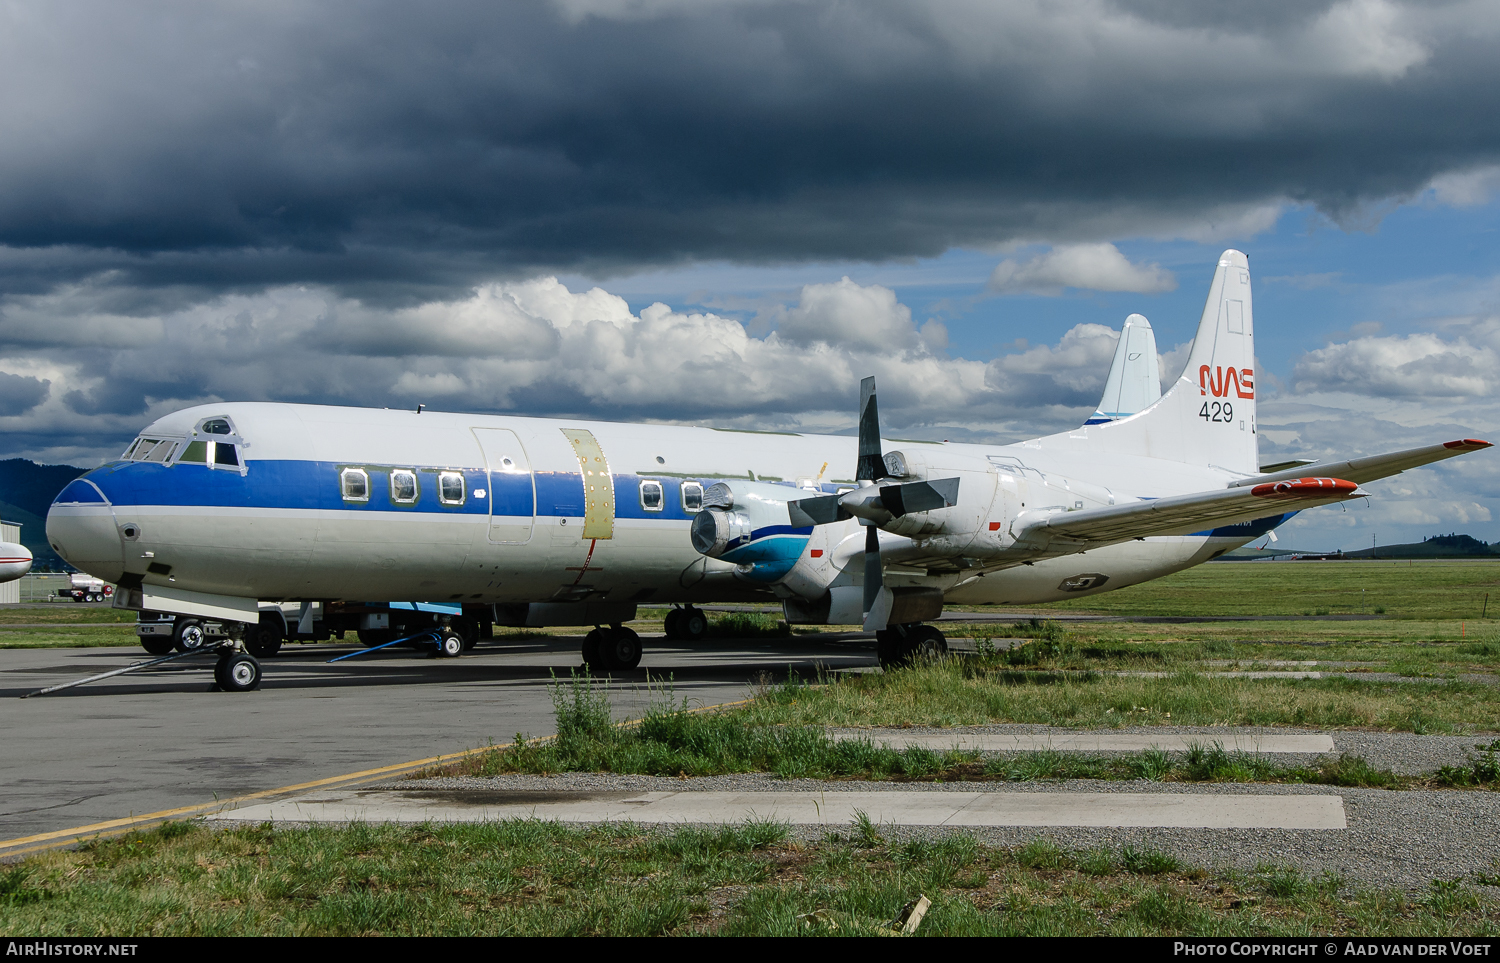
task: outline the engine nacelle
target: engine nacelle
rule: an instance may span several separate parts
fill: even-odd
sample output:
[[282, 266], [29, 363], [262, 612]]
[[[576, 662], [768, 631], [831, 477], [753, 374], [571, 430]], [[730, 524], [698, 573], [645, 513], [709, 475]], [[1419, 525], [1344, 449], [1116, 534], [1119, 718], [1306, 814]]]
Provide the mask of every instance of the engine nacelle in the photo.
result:
[[703, 555], [736, 564], [740, 575], [757, 582], [772, 583], [787, 575], [801, 556], [813, 531], [812, 526], [800, 527], [792, 525], [786, 502], [809, 496], [807, 491], [784, 485], [736, 480], [713, 484], [704, 492], [703, 509], [694, 518], [691, 528], [692, 546]]

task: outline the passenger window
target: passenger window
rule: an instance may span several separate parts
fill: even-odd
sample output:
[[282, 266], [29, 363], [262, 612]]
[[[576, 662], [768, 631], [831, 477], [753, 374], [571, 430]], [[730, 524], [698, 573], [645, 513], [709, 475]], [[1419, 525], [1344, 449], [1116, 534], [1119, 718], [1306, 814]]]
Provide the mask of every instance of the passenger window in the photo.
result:
[[214, 465], [233, 467], [239, 466], [236, 447], [229, 443], [220, 442], [215, 444]]
[[640, 498], [642, 509], [659, 512], [663, 509], [663, 486], [659, 481], [642, 480], [640, 484]]
[[463, 505], [465, 498], [465, 480], [463, 474], [456, 472], [442, 472], [439, 476], [439, 496], [441, 504], [450, 505]]
[[412, 504], [417, 501], [418, 493], [418, 487], [417, 478], [414, 472], [405, 470], [392, 470], [390, 477], [390, 495], [392, 502], [399, 504]]
[[178, 463], [190, 463], [203, 464], [207, 462], [207, 443], [200, 441], [189, 442]]
[[703, 509], [703, 486], [697, 482], [684, 482], [681, 487], [681, 498], [684, 511], [694, 513]]
[[354, 502], [367, 502], [369, 498], [369, 483], [368, 476], [365, 470], [360, 468], [344, 468], [340, 474], [341, 493], [344, 500]]

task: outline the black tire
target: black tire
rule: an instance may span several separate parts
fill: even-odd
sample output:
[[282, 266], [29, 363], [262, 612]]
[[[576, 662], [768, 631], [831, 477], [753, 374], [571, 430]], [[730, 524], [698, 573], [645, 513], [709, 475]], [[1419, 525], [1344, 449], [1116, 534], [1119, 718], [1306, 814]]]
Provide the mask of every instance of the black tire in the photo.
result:
[[395, 641], [398, 635], [393, 629], [361, 629], [357, 631], [358, 642], [365, 647], [370, 648]]
[[642, 647], [639, 635], [628, 627], [615, 627], [605, 632], [600, 647], [600, 655], [605, 667], [611, 670], [626, 671], [635, 669], [639, 665], [642, 655]]
[[708, 621], [706, 615], [696, 608], [689, 607], [682, 610], [678, 625], [680, 638], [687, 641], [699, 641], [706, 637], [708, 630]]
[[150, 654], [156, 656], [165, 656], [173, 650], [174, 644], [170, 636], [155, 635], [157, 636], [141, 636], [140, 640], [143, 648]]
[[215, 680], [221, 690], [233, 692], [252, 691], [260, 686], [262, 675], [261, 668], [256, 659], [246, 653], [231, 653], [220, 658], [215, 668]]
[[664, 630], [666, 638], [670, 640], [678, 640], [681, 636], [681, 624], [682, 610], [674, 608], [668, 612], [664, 620]]
[[937, 659], [947, 655], [948, 649], [946, 638], [941, 631], [931, 625], [916, 625], [908, 634], [908, 647], [911, 660], [926, 660]]
[[180, 617], [175, 621], [172, 637], [173, 647], [182, 652], [201, 650], [207, 644], [208, 639], [201, 622], [196, 619], [185, 619]]
[[283, 644], [282, 620], [270, 613], [261, 614], [258, 624], [246, 627], [245, 646], [247, 651], [256, 658], [267, 658], [275, 656]]
[[582, 644], [582, 657], [585, 667], [592, 673], [598, 673], [604, 671], [606, 667], [603, 661], [605, 630], [596, 628], [586, 635]]
[[455, 626], [455, 630], [459, 632], [463, 641], [463, 651], [467, 652], [473, 650], [476, 646], [478, 642], [478, 625], [470, 621], [466, 620], [460, 625]]
[[876, 632], [877, 654], [883, 668], [892, 669], [908, 666], [918, 661], [939, 658], [947, 654], [946, 637], [934, 627], [921, 624], [909, 624]]
[[453, 658], [459, 656], [465, 649], [464, 639], [462, 635], [450, 628], [444, 628], [439, 634], [439, 639], [437, 649], [437, 656], [441, 658]]

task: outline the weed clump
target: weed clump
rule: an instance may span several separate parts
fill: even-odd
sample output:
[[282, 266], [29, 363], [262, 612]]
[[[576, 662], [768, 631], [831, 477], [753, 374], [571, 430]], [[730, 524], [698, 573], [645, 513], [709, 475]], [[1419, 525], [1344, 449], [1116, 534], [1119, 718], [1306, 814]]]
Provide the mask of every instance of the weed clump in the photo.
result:
[[708, 638], [775, 638], [791, 636], [790, 628], [786, 622], [764, 613], [756, 612], [729, 612], [711, 619], [708, 629]]

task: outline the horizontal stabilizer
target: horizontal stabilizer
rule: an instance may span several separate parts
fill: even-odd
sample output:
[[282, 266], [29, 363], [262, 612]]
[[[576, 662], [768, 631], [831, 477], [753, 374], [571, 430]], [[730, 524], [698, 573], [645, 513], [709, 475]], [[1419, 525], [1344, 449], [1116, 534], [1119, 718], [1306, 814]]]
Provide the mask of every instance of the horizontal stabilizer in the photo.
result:
[[1249, 488], [1243, 487], [1156, 499], [1092, 510], [1055, 512], [1030, 520], [1024, 512], [1016, 521], [1017, 542], [1021, 547], [1045, 550], [1046, 544], [1057, 539], [1090, 548], [1150, 536], [1185, 535], [1212, 528], [1366, 496], [1356, 483], [1338, 478], [1310, 477], [1261, 483]]
[[1391, 476], [1406, 470], [1469, 452], [1491, 447], [1491, 443], [1476, 439], [1462, 439], [1453, 441], [1395, 452], [1335, 462], [1323, 462], [1250, 477], [1232, 483], [1231, 487], [1257, 486], [1267, 482], [1312, 475], [1325, 475], [1363, 483]]
[[792, 526], [827, 524], [857, 516], [879, 524], [910, 514], [954, 506], [957, 502], [960, 478], [950, 478], [893, 485], [870, 486], [836, 495], [810, 497], [789, 502], [787, 506]]

